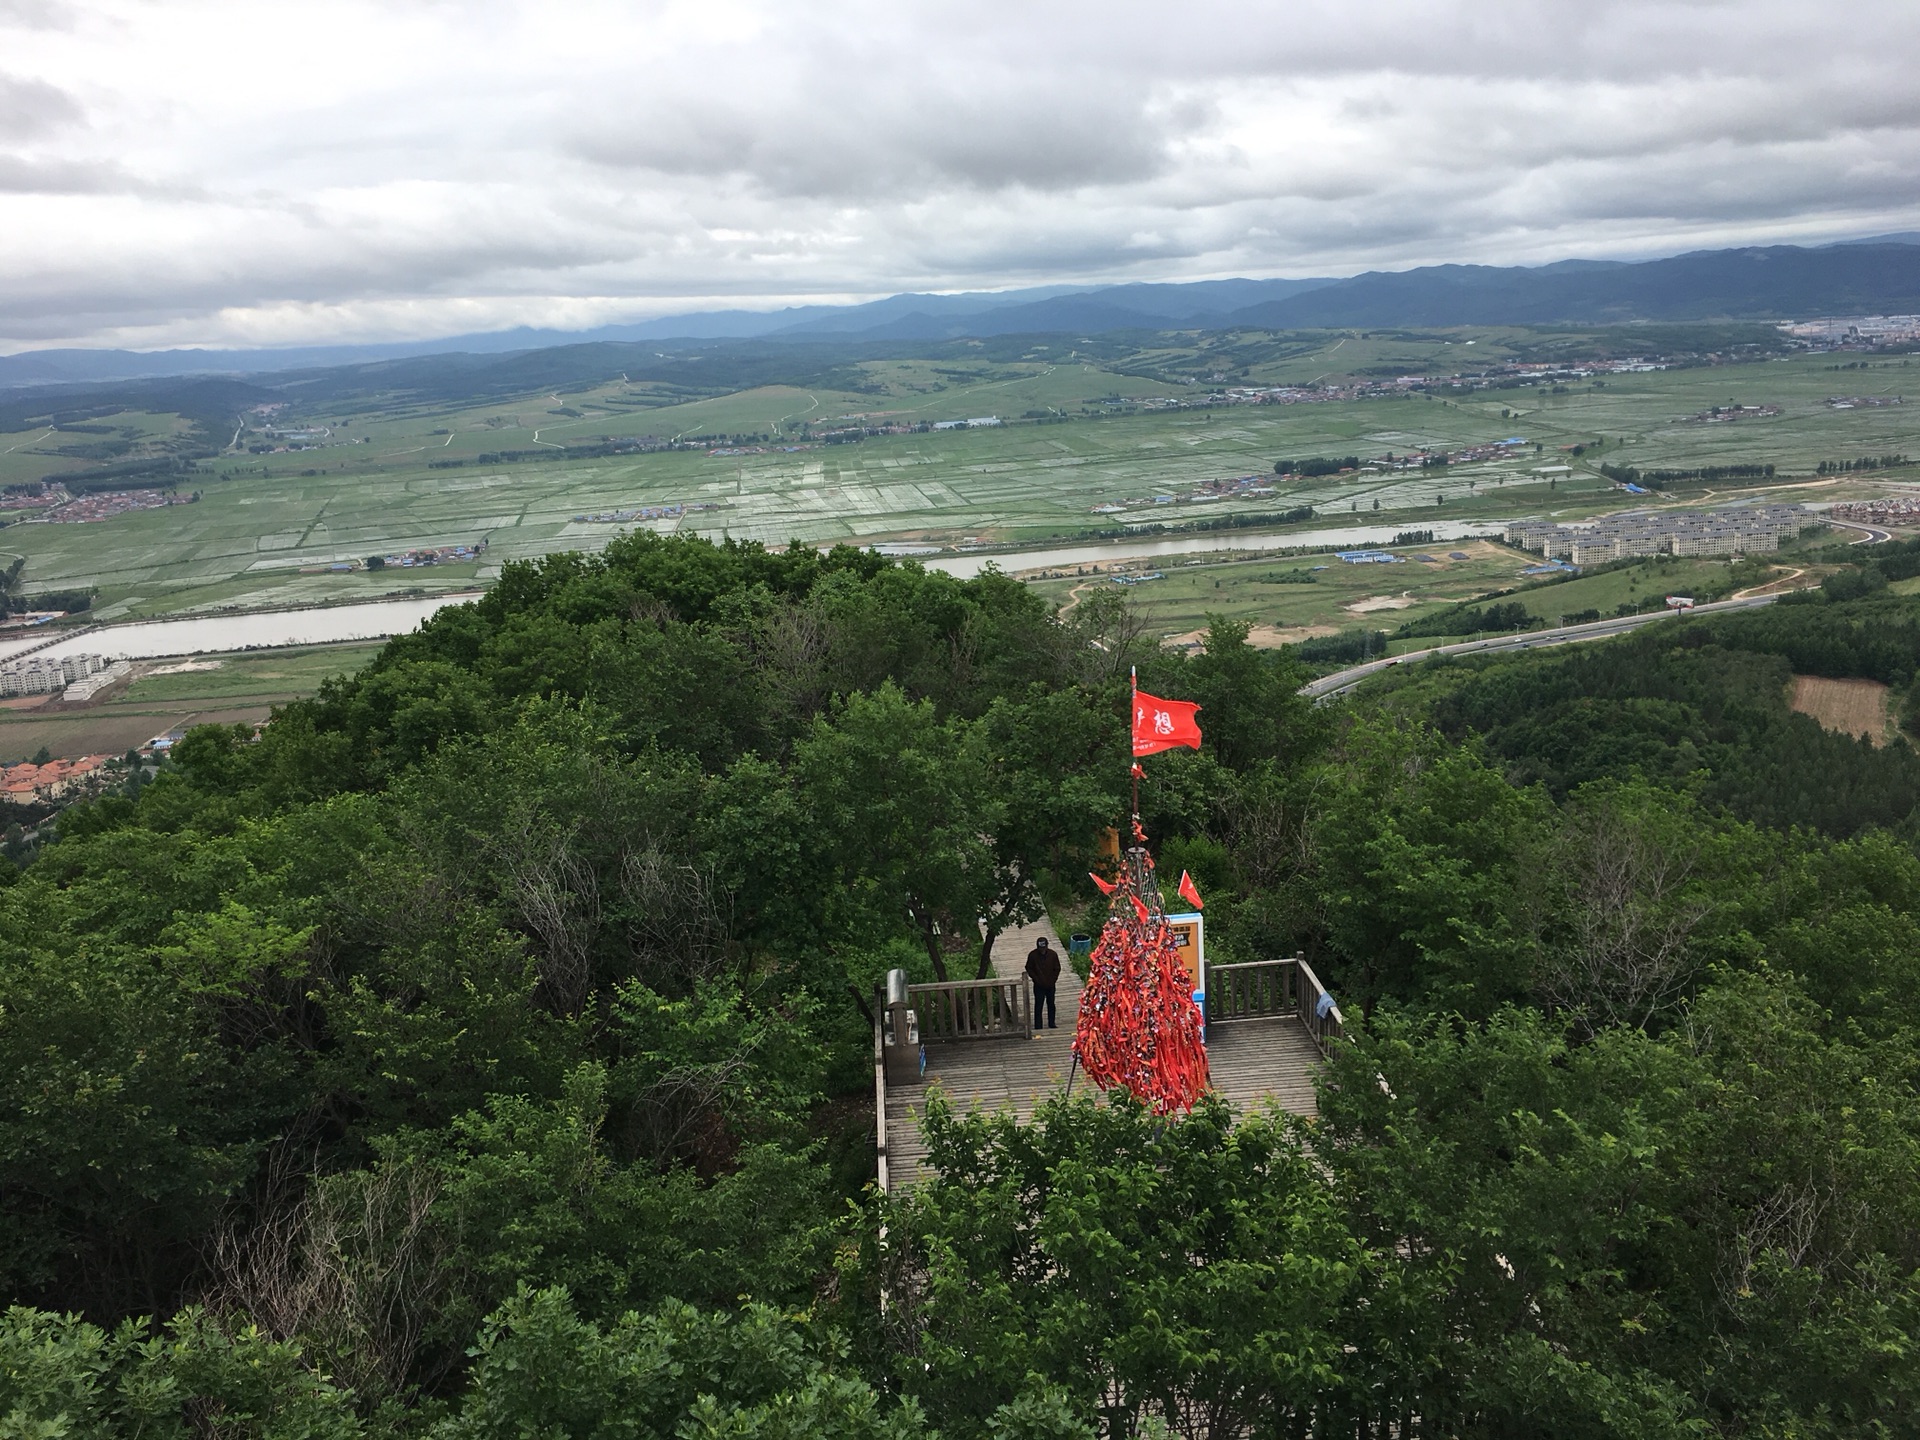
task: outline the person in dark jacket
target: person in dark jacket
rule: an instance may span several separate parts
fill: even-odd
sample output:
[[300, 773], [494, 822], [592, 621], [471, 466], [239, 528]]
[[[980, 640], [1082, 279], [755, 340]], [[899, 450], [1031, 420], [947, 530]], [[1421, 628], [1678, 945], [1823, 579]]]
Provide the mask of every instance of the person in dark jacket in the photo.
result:
[[1055, 992], [1061, 967], [1057, 953], [1052, 950], [1047, 939], [1043, 936], [1037, 939], [1035, 947], [1026, 958], [1025, 972], [1032, 983], [1034, 999], [1033, 1019], [1036, 1028], [1040, 1028], [1040, 1019], [1043, 1009], [1046, 1015], [1046, 1028], [1057, 1028]]

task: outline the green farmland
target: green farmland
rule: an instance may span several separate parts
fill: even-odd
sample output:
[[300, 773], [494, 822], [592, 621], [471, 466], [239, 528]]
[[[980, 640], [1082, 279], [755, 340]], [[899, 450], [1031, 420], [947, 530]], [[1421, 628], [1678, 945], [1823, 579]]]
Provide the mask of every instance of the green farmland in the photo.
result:
[[[1820, 461], [1920, 452], [1920, 412], [1901, 405], [1831, 409], [1829, 396], [1900, 394], [1913, 375], [1900, 357], [1836, 374], [1827, 355], [1617, 374], [1596, 381], [1533, 389], [1179, 409], [1153, 408], [1155, 401], [1191, 401], [1195, 385], [1326, 382], [1542, 352], [1558, 340], [1529, 332], [1481, 331], [1445, 335], [1153, 337], [1125, 351], [1055, 337], [929, 357], [867, 358], [823, 371], [833, 385], [759, 384], [697, 396], [692, 359], [681, 383], [613, 375], [509, 396], [437, 398], [367, 387], [342, 395], [289, 383], [272, 410], [256, 410], [228, 449], [193, 472], [199, 502], [76, 525], [17, 523], [0, 534], [0, 555], [25, 555], [27, 592], [94, 586], [105, 619], [193, 610], [364, 599], [399, 591], [464, 589], [491, 579], [504, 561], [568, 549], [594, 550], [627, 525], [771, 543], [981, 545], [991, 548], [1224, 521], [1244, 525], [1310, 505], [1321, 528], [1350, 519], [1392, 531], [1539, 514], [1570, 520], [1629, 503], [1596, 469], [1603, 461], [1649, 469], [1772, 463], [1775, 479], [1675, 487], [1642, 503], [1716, 504], [1745, 496], [1805, 500], [1885, 493], [1887, 482], [1920, 479], [1912, 468], [1839, 478], [1815, 476]], [[1200, 483], [1271, 474], [1275, 460], [1457, 449], [1516, 435], [1527, 439], [1506, 458], [1447, 468], [1284, 480], [1266, 495], [1188, 500]], [[480, 563], [328, 574], [322, 566], [478, 539], [489, 545]], [[0, 438], [0, 479], [85, 472], [71, 456], [54, 465], [25, 431]], [[832, 427], [932, 424], [993, 415], [1002, 425], [823, 441]], [[574, 451], [647, 436], [660, 442], [726, 436], [703, 448], [570, 456]], [[1728, 402], [1781, 406], [1781, 414], [1716, 424], [1690, 418]], [[316, 437], [305, 451], [250, 454], [271, 427]], [[682, 507], [679, 513], [620, 521], [586, 518], [647, 507]], [[132, 412], [109, 425], [154, 432], [160, 420]]]

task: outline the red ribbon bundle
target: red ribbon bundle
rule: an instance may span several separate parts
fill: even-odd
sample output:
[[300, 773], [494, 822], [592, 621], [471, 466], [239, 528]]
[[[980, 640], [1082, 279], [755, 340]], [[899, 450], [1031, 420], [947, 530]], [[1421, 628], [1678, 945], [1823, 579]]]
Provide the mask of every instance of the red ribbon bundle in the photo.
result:
[[1132, 851], [1111, 894], [1111, 912], [1089, 962], [1089, 978], [1080, 1000], [1073, 1054], [1102, 1090], [1122, 1086], [1161, 1115], [1190, 1109], [1209, 1086], [1209, 1074], [1200, 1013], [1193, 1000], [1191, 983], [1172, 940], [1156, 887], [1148, 882], [1153, 866], [1143, 847]]

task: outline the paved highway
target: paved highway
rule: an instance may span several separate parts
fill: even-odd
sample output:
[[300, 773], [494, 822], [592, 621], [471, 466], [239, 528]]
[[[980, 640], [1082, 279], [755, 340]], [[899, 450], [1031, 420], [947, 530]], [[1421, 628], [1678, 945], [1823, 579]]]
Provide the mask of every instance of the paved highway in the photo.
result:
[[[1474, 654], [1491, 651], [1520, 650], [1606, 638], [1664, 619], [1678, 612], [1660, 611], [1546, 630], [1526, 632], [1447, 645], [1364, 663], [1315, 680], [1302, 688], [1300, 693], [1317, 701], [1348, 692], [1367, 677], [1389, 667], [1437, 655]], [[1824, 518], [1829, 525], [1861, 532], [1862, 538], [1851, 543], [1858, 545], [1886, 543], [1892, 539], [1891, 532], [1880, 526]], [[1779, 596], [1768, 595], [1703, 604], [1684, 612], [1702, 614], [1755, 607], [1771, 603]]]
[[[1320, 678], [1303, 687], [1300, 693], [1317, 701], [1345, 693], [1370, 676], [1393, 666], [1413, 663], [1434, 655], [1465, 655], [1538, 648], [1608, 638], [1649, 624], [1661, 622], [1680, 612], [1664, 610], [1544, 630], [1528, 631], [1450, 644], [1371, 661]], [[1705, 614], [1759, 607], [1772, 603], [1778, 596], [1758, 596], [1699, 605], [1684, 613]]]
[[1833, 526], [1862, 532], [1863, 538], [1849, 543], [1859, 545], [1885, 543], [1891, 540], [1891, 531], [1879, 526], [1827, 518], [1826, 523]]

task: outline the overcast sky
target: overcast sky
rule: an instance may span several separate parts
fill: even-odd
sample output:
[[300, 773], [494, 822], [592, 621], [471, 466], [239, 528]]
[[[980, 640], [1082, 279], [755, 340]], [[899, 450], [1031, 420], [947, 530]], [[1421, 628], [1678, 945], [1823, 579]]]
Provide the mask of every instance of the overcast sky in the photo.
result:
[[1611, 0], [1269, 0], [1265, 3], [758, 3], [521, 3], [517, 0], [0, 0], [0, 347], [260, 345], [419, 338], [529, 324], [577, 328], [677, 311], [866, 298], [908, 289], [990, 289], [1067, 281], [1321, 275], [1449, 261], [1532, 263], [1571, 256], [1632, 257], [1756, 241], [1811, 241], [1920, 227], [1920, 2], [1615, 3]]

